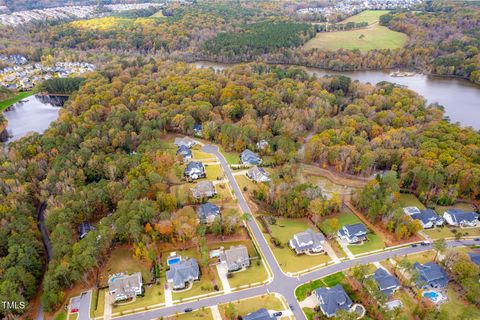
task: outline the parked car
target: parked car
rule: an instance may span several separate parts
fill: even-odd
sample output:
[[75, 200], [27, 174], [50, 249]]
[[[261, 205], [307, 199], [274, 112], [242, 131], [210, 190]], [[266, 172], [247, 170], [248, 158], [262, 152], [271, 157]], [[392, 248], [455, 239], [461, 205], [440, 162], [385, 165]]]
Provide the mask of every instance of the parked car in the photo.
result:
[[282, 312], [277, 312], [273, 313], [274, 318], [275, 317], [279, 317], [282, 316]]
[[475, 238], [474, 241], [480, 241], [480, 238]]
[[410, 245], [413, 247], [417, 247], [419, 245], [415, 244]]
[[191, 312], [194, 310], [191, 308], [188, 308], [184, 309], [185, 314], [186, 313]]
[[292, 304], [289, 304], [289, 307], [293, 312], [294, 308]]
[[431, 242], [426, 240], [427, 241], [422, 241], [421, 244], [423, 246], [427, 246], [431, 244]]

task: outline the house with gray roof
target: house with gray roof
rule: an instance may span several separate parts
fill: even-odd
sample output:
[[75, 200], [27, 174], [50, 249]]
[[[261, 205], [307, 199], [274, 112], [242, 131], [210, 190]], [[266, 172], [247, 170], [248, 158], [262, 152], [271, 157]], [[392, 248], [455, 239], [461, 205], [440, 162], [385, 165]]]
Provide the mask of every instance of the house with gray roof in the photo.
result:
[[182, 145], [177, 149], [176, 154], [177, 156], [180, 155], [184, 161], [190, 159], [194, 158], [193, 157], [192, 151], [187, 147], [188, 146]]
[[197, 209], [197, 215], [199, 220], [204, 223], [213, 223], [216, 218], [221, 216], [220, 215], [220, 208], [216, 205], [212, 203], [207, 202], [200, 205]]
[[309, 228], [302, 232], [298, 233], [294, 235], [292, 239], [290, 239], [289, 244], [290, 248], [294, 250], [296, 254], [313, 253], [318, 253], [324, 251], [323, 244], [325, 242], [325, 238], [323, 234], [319, 232], [315, 232]]
[[469, 256], [471, 261], [476, 264], [480, 266], [480, 253], [468, 253]]
[[367, 238], [367, 230], [364, 224], [360, 223], [356, 223], [358, 224], [347, 225], [349, 224], [344, 225], [340, 230], [338, 230], [337, 234], [341, 239], [345, 240], [349, 243], [358, 243], [366, 240]]
[[247, 177], [256, 182], [268, 182], [271, 180], [268, 173], [262, 168], [260, 168], [256, 166], [255, 166], [251, 168], [246, 172]]
[[417, 262], [412, 266], [418, 273], [417, 286], [422, 289], [433, 288], [445, 288], [449, 281], [448, 276], [444, 269], [437, 264], [430, 262], [423, 264]]
[[421, 210], [416, 207], [405, 207], [403, 209], [406, 214], [410, 216], [412, 220], [418, 220], [424, 229], [429, 229], [438, 226], [442, 226], [444, 221], [434, 210], [428, 209]]
[[255, 311], [244, 316], [242, 316], [242, 320], [276, 320], [277, 318], [273, 316], [270, 315], [267, 309], [263, 308], [262, 308]]
[[108, 282], [109, 290], [109, 294], [115, 298], [115, 301], [120, 301], [129, 299], [142, 294], [142, 285], [143, 287], [141, 272], [137, 272], [130, 275], [122, 274], [117, 274], [110, 276]]
[[319, 307], [325, 316], [330, 317], [335, 316], [338, 310], [349, 310], [352, 305], [352, 301], [343, 288], [339, 283], [333, 287], [329, 288], [323, 287], [316, 289], [313, 293], [317, 298], [319, 302]]
[[172, 286], [174, 290], [180, 290], [186, 288], [188, 283], [199, 280], [200, 274], [200, 270], [197, 262], [195, 258], [190, 258], [175, 264], [171, 265], [169, 270], [166, 273], [167, 282]]
[[227, 264], [227, 270], [230, 272], [236, 271], [250, 266], [250, 260], [247, 248], [243, 245], [236, 246], [231, 246], [230, 249], [226, 250], [220, 255], [221, 262]]
[[400, 288], [400, 283], [398, 279], [389, 273], [384, 269], [383, 268], [379, 268], [374, 272], [373, 276], [378, 286], [379, 290], [383, 293], [389, 298], [393, 295], [392, 294]]
[[253, 165], [259, 165], [262, 161], [262, 159], [257, 154], [252, 151], [248, 149], [246, 149], [241, 153], [240, 158], [242, 164]]
[[81, 239], [85, 238], [88, 233], [88, 232], [96, 230], [94, 226], [93, 226], [87, 221], [84, 222], [83, 221], [79, 227], [79, 239]]
[[201, 181], [196, 184], [194, 188], [191, 189], [193, 197], [197, 199], [209, 198], [214, 196], [216, 195], [216, 191], [215, 187], [211, 181]]
[[445, 211], [443, 217], [448, 224], [453, 226], [460, 227], [473, 227], [477, 226], [478, 220], [478, 214], [475, 212], [467, 212], [462, 210], [456, 209], [449, 209]]
[[178, 147], [179, 147], [183, 145], [189, 148], [191, 148], [196, 142], [192, 139], [188, 137], [184, 137], [182, 138], [176, 137], [174, 140], [174, 144]]
[[194, 161], [188, 163], [184, 171], [184, 175], [187, 179], [194, 180], [195, 180], [206, 177], [206, 174], [204, 166], [202, 162]]

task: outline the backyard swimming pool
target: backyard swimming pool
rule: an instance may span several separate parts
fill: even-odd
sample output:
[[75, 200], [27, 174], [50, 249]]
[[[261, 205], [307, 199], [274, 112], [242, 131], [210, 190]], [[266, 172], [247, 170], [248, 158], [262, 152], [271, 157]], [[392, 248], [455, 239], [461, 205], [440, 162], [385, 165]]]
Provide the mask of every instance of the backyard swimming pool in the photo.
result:
[[167, 260], [167, 265], [169, 266], [180, 263], [181, 261], [181, 257], [172, 257]]
[[422, 294], [422, 295], [430, 300], [435, 303], [439, 302], [442, 298], [442, 294], [435, 291], [427, 291]]

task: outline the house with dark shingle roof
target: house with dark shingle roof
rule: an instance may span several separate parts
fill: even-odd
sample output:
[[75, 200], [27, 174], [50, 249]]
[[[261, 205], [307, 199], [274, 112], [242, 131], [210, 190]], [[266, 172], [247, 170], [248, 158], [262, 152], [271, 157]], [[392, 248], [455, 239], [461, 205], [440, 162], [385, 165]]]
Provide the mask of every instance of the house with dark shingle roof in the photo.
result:
[[215, 187], [211, 181], [201, 181], [196, 184], [194, 188], [191, 189], [193, 197], [197, 199], [208, 198], [212, 197], [216, 195], [216, 191]]
[[352, 301], [345, 291], [341, 285], [338, 284], [333, 287], [329, 288], [323, 287], [314, 290], [313, 294], [318, 298], [319, 302], [319, 307], [323, 314], [329, 317], [334, 317], [338, 310], [349, 310], [352, 305]]
[[129, 299], [142, 294], [142, 285], [143, 287], [141, 272], [137, 272], [130, 275], [122, 274], [117, 274], [110, 276], [108, 281], [109, 289], [109, 294], [113, 296], [116, 301], [120, 301]]
[[180, 155], [184, 161], [188, 159], [192, 159], [193, 155], [191, 150], [186, 146], [184, 145], [182, 145], [177, 149], [176, 154], [177, 156]]
[[318, 253], [324, 251], [323, 244], [325, 242], [325, 238], [323, 234], [319, 232], [316, 233], [309, 228], [302, 232], [298, 233], [294, 235], [292, 239], [290, 239], [289, 244], [290, 248], [294, 250], [296, 254], [302, 254], [310, 252], [314, 253]]
[[176, 290], [186, 289], [187, 283], [195, 281], [199, 279], [200, 275], [200, 270], [197, 262], [195, 258], [191, 258], [175, 264], [171, 265], [169, 270], [166, 273], [167, 282]]
[[206, 177], [206, 174], [204, 166], [202, 162], [194, 161], [188, 163], [184, 171], [184, 176], [191, 180], [196, 180], [201, 178]]
[[260, 309], [259, 309], [242, 317], [243, 320], [276, 320], [277, 318], [270, 315], [267, 309], [263, 308], [262, 308]]
[[445, 211], [443, 217], [448, 224], [453, 226], [462, 227], [473, 227], [477, 226], [478, 220], [478, 214], [474, 212], [467, 212], [462, 210], [456, 209], [447, 209], [449, 210]]
[[81, 239], [85, 238], [88, 233], [88, 232], [96, 230], [94, 226], [92, 226], [89, 222], [85, 221], [84, 223], [83, 221], [79, 227], [79, 239]]
[[242, 164], [254, 165], [258, 165], [262, 162], [261, 158], [257, 154], [252, 151], [248, 149], [246, 149], [241, 153], [240, 158]]
[[255, 166], [251, 168], [246, 172], [247, 177], [256, 182], [269, 182], [270, 180], [269, 174], [262, 168], [260, 168], [256, 166]]
[[416, 262], [412, 267], [418, 272], [417, 287], [424, 289], [431, 287], [432, 288], [445, 288], [449, 281], [448, 276], [444, 269], [437, 264], [430, 262], [423, 264]]
[[202, 204], [198, 207], [197, 211], [197, 215], [200, 221], [206, 223], [213, 223], [215, 219], [215, 218], [220, 217], [220, 208], [216, 205], [212, 203], [207, 202], [207, 203]]
[[468, 253], [469, 256], [471, 261], [476, 264], [480, 266], [480, 253]]
[[373, 276], [374, 278], [377, 283], [379, 290], [383, 293], [389, 298], [391, 297], [394, 292], [400, 288], [400, 283], [398, 279], [389, 273], [384, 269], [383, 268], [379, 268], [374, 272]]
[[405, 214], [409, 215], [412, 220], [418, 220], [424, 229], [428, 229], [432, 228], [436, 226], [442, 226], [444, 221], [434, 210], [429, 209], [421, 210], [416, 207], [405, 207], [403, 209]]
[[340, 238], [345, 240], [349, 243], [356, 243], [364, 241], [367, 239], [367, 230], [364, 224], [360, 223], [356, 223], [358, 224], [347, 225], [349, 224], [343, 226], [337, 233], [337, 234]]
[[227, 270], [230, 272], [236, 271], [250, 266], [250, 260], [247, 248], [243, 245], [236, 246], [231, 246], [230, 249], [226, 250], [220, 255], [221, 262], [227, 264]]

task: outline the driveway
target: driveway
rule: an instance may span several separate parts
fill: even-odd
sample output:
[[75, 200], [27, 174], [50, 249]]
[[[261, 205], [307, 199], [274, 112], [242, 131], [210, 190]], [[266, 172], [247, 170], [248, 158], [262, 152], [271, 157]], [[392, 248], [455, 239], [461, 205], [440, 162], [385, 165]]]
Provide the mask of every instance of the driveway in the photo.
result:
[[90, 320], [90, 308], [92, 296], [92, 290], [87, 290], [89, 291], [84, 292], [79, 296], [73, 297], [70, 302], [70, 311], [73, 309], [78, 309], [78, 320]]
[[301, 308], [315, 308], [319, 303], [319, 302], [318, 298], [314, 295], [311, 295], [299, 303]]
[[231, 289], [227, 276], [228, 272], [227, 265], [224, 263], [220, 263], [216, 265], [216, 266], [220, 280], [221, 280], [224, 292], [227, 293], [231, 293]]

